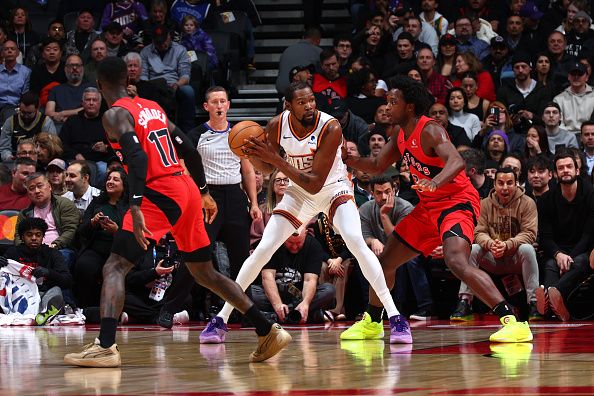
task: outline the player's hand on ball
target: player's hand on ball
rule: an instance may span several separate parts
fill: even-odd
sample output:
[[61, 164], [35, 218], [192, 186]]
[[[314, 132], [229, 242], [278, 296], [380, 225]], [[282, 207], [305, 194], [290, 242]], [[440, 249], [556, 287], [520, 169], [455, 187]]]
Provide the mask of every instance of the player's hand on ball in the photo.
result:
[[216, 203], [210, 194], [202, 194], [202, 205], [205, 212], [205, 220], [209, 225], [213, 222], [218, 212], [218, 208]]
[[433, 192], [437, 189], [437, 185], [433, 180], [427, 179], [420, 179], [414, 184], [413, 184], [411, 188], [420, 192]]
[[244, 151], [249, 157], [253, 157], [261, 161], [269, 164], [274, 165], [276, 160], [281, 159], [279, 154], [269, 145], [267, 141], [262, 141], [252, 137], [248, 140], [246, 140], [246, 145]]

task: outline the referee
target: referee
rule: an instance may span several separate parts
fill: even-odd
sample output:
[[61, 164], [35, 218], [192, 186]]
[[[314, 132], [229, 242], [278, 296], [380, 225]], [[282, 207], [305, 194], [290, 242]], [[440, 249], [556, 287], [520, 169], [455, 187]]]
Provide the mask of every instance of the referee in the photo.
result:
[[[227, 248], [230, 265], [230, 279], [236, 279], [241, 266], [249, 255], [250, 227], [252, 220], [262, 220], [262, 213], [258, 206], [255, 170], [248, 159], [240, 159], [229, 149], [228, 136], [231, 126], [227, 119], [227, 113], [231, 105], [226, 90], [219, 86], [212, 86], [205, 92], [204, 108], [209, 114], [209, 120], [188, 133], [188, 137], [193, 141], [201, 156], [210, 193], [218, 205], [218, 213], [212, 224], [204, 224], [214, 250], [214, 241], [224, 242]], [[173, 313], [180, 311], [194, 283], [194, 279], [182, 265], [158, 318], [158, 325], [169, 328], [173, 326]]]

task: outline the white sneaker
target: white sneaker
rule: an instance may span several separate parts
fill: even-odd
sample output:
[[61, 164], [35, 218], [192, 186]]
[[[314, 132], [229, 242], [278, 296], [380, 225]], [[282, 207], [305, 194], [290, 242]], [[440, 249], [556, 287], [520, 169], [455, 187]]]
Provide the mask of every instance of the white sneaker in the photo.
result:
[[173, 323], [175, 324], [179, 324], [181, 325], [189, 323], [190, 320], [188, 312], [184, 310], [173, 315]]
[[120, 317], [120, 321], [119, 324], [122, 325], [127, 324], [129, 320], [129, 317], [127, 313], [126, 312], [122, 312]]

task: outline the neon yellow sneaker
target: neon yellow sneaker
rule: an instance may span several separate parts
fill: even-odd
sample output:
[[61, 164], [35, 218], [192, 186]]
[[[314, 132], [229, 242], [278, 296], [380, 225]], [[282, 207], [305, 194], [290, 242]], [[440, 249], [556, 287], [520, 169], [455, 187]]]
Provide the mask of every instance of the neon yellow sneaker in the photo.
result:
[[531, 341], [533, 338], [530, 328], [527, 322], [518, 322], [514, 315], [508, 315], [500, 318], [503, 327], [495, 333], [491, 335], [489, 339], [491, 342], [512, 343], [524, 342]]
[[359, 321], [355, 322], [351, 327], [344, 331], [340, 335], [340, 340], [355, 340], [376, 339], [380, 339], [384, 337], [384, 332], [383, 323], [373, 322], [370, 317], [368, 313], [364, 313], [363, 318]]

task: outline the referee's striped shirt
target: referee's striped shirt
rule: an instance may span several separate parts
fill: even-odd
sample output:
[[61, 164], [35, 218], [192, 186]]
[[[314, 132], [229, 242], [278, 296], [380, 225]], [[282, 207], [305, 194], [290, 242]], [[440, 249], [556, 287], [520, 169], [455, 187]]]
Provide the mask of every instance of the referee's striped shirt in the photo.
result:
[[240, 159], [230, 149], [228, 143], [228, 137], [231, 127], [229, 122], [226, 129], [221, 131], [212, 130], [208, 124], [205, 123], [193, 129], [188, 135], [194, 143], [202, 157], [202, 161], [205, 169], [206, 180], [209, 185], [226, 185], [237, 184], [241, 182]]

